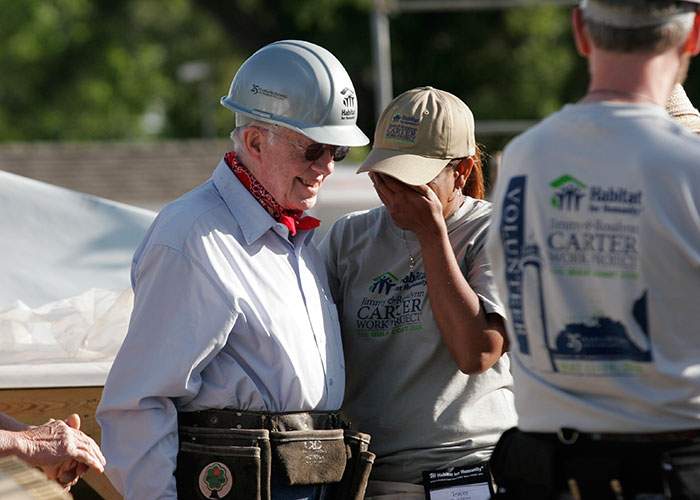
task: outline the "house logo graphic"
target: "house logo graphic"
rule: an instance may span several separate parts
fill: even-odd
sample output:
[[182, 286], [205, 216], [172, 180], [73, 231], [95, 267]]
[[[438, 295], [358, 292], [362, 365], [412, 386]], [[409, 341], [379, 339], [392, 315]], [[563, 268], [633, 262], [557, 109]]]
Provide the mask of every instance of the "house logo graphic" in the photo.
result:
[[348, 87], [346, 87], [340, 92], [343, 97], [342, 101], [343, 107], [341, 111], [341, 119], [351, 119], [355, 118], [356, 114], [356, 100], [355, 95], [353, 90]]
[[373, 279], [369, 289], [372, 293], [388, 295], [392, 289], [397, 285], [399, 281], [397, 277], [393, 273], [387, 272], [378, 276]]
[[550, 202], [553, 207], [563, 211], [579, 210], [581, 201], [586, 195], [584, 191], [587, 186], [577, 179], [570, 175], [566, 174], [559, 177], [550, 183], [550, 187], [554, 189]]
[[355, 104], [355, 98], [354, 94], [352, 90], [346, 87], [341, 91], [341, 95], [345, 96], [344, 97], [343, 100], [344, 107], [345, 106], [349, 108], [354, 108]]

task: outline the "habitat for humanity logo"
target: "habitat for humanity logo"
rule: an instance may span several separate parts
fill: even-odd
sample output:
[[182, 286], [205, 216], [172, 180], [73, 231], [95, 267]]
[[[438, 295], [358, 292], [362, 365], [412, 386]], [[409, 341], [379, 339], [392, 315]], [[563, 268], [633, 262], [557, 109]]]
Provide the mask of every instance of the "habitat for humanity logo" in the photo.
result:
[[418, 116], [404, 115], [400, 113], [396, 113], [392, 118], [385, 133], [385, 139], [395, 141], [406, 143], [415, 144], [417, 139], [417, 134], [420, 123], [420, 117]]
[[379, 294], [383, 293], [387, 295], [390, 293], [391, 289], [395, 287], [399, 280], [393, 273], [387, 272], [374, 278], [370, 287], [370, 292]]
[[355, 95], [353, 90], [347, 87], [346, 87], [340, 92], [343, 97], [342, 103], [344, 107], [341, 111], [341, 118], [345, 120], [346, 119], [354, 119], [356, 115], [356, 100]]
[[556, 179], [550, 183], [550, 187], [555, 189], [554, 193], [550, 201], [552, 206], [560, 210], [579, 210], [582, 199], [586, 196], [584, 190], [587, 186], [577, 179], [570, 175], [566, 174]]

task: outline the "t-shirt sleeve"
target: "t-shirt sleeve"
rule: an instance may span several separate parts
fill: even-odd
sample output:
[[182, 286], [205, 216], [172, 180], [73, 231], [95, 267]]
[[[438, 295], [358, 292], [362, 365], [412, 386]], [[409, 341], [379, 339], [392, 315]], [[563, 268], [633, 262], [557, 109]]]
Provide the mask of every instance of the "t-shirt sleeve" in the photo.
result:
[[340, 226], [341, 222], [337, 221], [325, 235], [318, 246], [319, 253], [321, 254], [327, 273], [331, 294], [337, 306], [341, 298], [340, 284], [338, 268], [338, 240], [340, 233]]
[[483, 228], [474, 240], [473, 244], [465, 256], [465, 277], [467, 281], [479, 298], [486, 313], [495, 313], [506, 319], [506, 313], [499, 296], [497, 290], [490, 261], [487, 254], [486, 247], [488, 228], [488, 224], [485, 224]]

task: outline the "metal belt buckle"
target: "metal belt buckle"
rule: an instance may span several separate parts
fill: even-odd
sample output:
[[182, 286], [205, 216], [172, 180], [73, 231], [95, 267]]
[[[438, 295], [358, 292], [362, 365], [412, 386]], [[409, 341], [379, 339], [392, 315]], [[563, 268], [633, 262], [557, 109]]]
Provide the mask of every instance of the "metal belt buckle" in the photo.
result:
[[560, 443], [567, 445], [572, 445], [576, 443], [580, 435], [578, 431], [574, 429], [566, 428], [560, 428], [556, 433]]

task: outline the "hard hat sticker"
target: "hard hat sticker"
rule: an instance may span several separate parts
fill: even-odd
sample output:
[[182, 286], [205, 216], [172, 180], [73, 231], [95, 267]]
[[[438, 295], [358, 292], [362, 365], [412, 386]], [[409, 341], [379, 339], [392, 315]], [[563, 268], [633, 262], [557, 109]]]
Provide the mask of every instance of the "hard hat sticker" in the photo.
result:
[[224, 464], [220, 462], [212, 462], [205, 466], [200, 473], [198, 483], [200, 491], [205, 497], [210, 499], [223, 498], [231, 491], [234, 483], [234, 478], [229, 468]]
[[265, 88], [257, 84], [252, 84], [250, 92], [255, 95], [259, 94], [264, 96], [269, 97], [280, 100], [285, 100], [289, 97], [287, 95]]
[[355, 95], [352, 89], [346, 87], [340, 92], [343, 97], [342, 103], [343, 107], [341, 114], [341, 118], [344, 120], [348, 120], [355, 119], [356, 115], [356, 100]]

